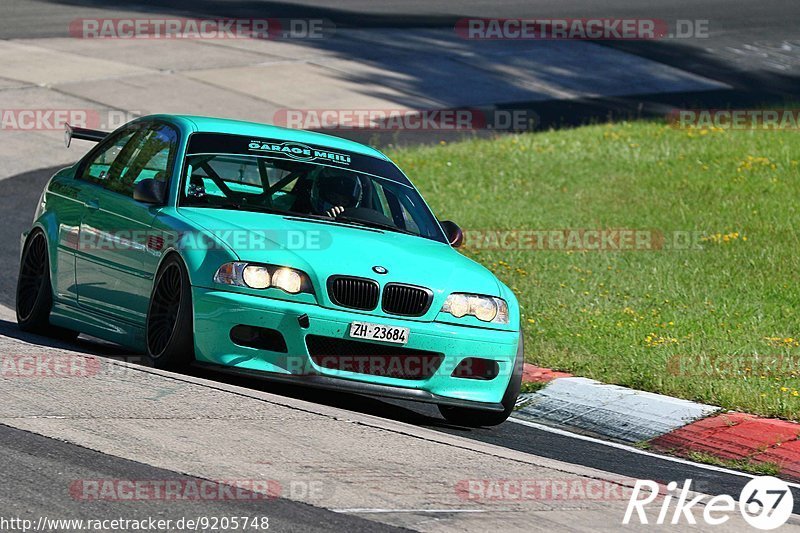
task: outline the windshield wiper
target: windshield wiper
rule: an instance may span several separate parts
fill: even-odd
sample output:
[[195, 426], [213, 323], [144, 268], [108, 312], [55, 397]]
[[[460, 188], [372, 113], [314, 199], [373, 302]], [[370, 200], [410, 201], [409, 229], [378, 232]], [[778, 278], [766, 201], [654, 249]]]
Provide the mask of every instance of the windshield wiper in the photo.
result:
[[190, 204], [186, 207], [197, 207], [219, 209], [238, 210], [260, 212], [271, 214], [284, 215], [288, 214], [287, 212], [269, 207], [244, 203], [228, 202], [220, 204]]
[[401, 233], [416, 236], [420, 236], [417, 234], [391, 225], [368, 221], [361, 219], [343, 216], [339, 216], [333, 220], [355, 225]]

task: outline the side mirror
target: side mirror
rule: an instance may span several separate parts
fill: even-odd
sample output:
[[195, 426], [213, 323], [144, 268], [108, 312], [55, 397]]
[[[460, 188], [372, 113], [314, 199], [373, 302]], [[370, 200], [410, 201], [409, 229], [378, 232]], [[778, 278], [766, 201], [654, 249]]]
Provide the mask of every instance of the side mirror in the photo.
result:
[[143, 179], [135, 184], [133, 194], [133, 200], [147, 204], [161, 205], [164, 203], [165, 189], [165, 183], [154, 179]]
[[463, 243], [464, 237], [462, 229], [458, 225], [451, 221], [440, 221], [441, 227], [442, 227], [449, 242], [452, 247], [456, 248], [460, 247]]

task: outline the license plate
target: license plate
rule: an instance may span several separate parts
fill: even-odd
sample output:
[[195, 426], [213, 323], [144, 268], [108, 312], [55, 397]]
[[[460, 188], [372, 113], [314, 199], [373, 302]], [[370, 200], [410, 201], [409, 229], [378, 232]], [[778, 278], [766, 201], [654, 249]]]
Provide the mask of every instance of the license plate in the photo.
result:
[[374, 340], [399, 344], [407, 344], [410, 332], [409, 328], [389, 326], [362, 322], [352, 322], [349, 333], [350, 337], [363, 339]]

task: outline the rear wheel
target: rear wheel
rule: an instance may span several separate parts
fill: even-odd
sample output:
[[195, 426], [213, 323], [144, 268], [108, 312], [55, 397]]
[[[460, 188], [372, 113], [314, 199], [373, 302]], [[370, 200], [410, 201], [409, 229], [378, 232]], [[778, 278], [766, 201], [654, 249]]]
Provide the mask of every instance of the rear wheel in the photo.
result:
[[524, 366], [524, 350], [522, 333], [520, 331], [519, 343], [511, 378], [501, 402], [505, 410], [499, 412], [487, 411], [478, 409], [457, 407], [442, 405], [438, 406], [440, 412], [445, 419], [452, 424], [469, 427], [495, 426], [504, 422], [512, 413], [521, 389], [522, 378]]
[[148, 312], [146, 330], [147, 354], [155, 368], [178, 369], [187, 365], [194, 359], [194, 348], [191, 291], [188, 274], [185, 267], [179, 257], [173, 254], [164, 261], [156, 276]]
[[41, 230], [34, 230], [25, 242], [20, 265], [16, 295], [16, 317], [19, 328], [23, 331], [45, 335], [63, 340], [73, 340], [78, 336], [78, 332], [55, 326], [50, 325], [49, 318], [52, 307], [52, 286], [50, 277], [49, 258], [47, 242], [45, 235]]

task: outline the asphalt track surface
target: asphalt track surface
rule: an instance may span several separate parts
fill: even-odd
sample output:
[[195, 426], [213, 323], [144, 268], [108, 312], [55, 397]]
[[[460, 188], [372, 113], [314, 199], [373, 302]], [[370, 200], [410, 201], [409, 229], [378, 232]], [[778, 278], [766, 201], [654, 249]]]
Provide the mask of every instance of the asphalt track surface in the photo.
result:
[[[708, 21], [708, 35], [702, 38], [666, 39], [643, 41], [595, 41], [600, 44], [641, 56], [728, 84], [731, 89], [680, 94], [658, 94], [611, 98], [585, 98], [539, 102], [519, 102], [499, 107], [530, 110], [538, 114], [540, 128], [570, 126], [606, 120], [656, 116], [663, 117], [663, 105], [688, 108], [776, 107], [797, 102], [800, 89], [800, 32], [795, 21], [800, 20], [800, 3], [795, 0], [671, 0], [644, 2], [639, 0], [547, 0], [532, 2], [528, 0], [411, 0], [402, 2], [363, 0], [296, 0], [292, 1], [242, 0], [4, 0], [0, 6], [0, 39], [68, 37], [70, 23], [80, 18], [182, 17], [235, 18], [303, 18], [324, 19], [339, 28], [416, 28], [423, 27], [452, 28], [459, 19], [473, 17], [554, 19], [573, 18], [649, 18], [665, 21], [672, 30], [677, 20]], [[327, 47], [326, 38], [312, 46]]]
[[[201, 517], [245, 517], [258, 520], [266, 516], [269, 520], [269, 530], [291, 532], [347, 531], [352, 533], [391, 532], [404, 530], [376, 522], [280, 498], [263, 499], [251, 493], [253, 500], [246, 499], [247, 493], [237, 495], [237, 499], [148, 501], [117, 501], [81, 499], [79, 490], [70, 495], [63, 489], [75, 480], [120, 479], [131, 480], [168, 480], [196, 486], [207, 481], [107, 455], [81, 447], [0, 425], [0, 455], [7, 467], [0, 469], [0, 504], [4, 517], [21, 516], [51, 519], [91, 520], [123, 518], [127, 520], [143, 520], [149, 517], [158, 520], [172, 520], [174, 525], [181, 519], [197, 519]], [[224, 487], [214, 487], [214, 493], [226, 494]]]
[[[603, 470], [627, 478], [650, 479], [665, 482], [693, 479], [693, 489], [708, 494], [729, 494], [737, 496], [749, 478], [730, 472], [673, 460], [653, 454], [643, 454], [629, 448], [611, 446], [598, 441], [582, 439], [511, 421], [494, 428], [470, 429], [447, 425], [434, 406], [301, 388], [245, 377], [225, 375], [203, 369], [190, 369], [190, 375], [413, 424], [543, 457]], [[0, 426], [0, 457], [4, 457], [5, 468], [0, 469], [0, 508], [11, 510], [17, 505], [51, 517], [66, 517], [131, 516], [124, 502], [100, 502], [88, 508], [86, 502], [73, 500], [63, 490], [63, 479], [90, 478], [145, 479], [164, 479], [165, 475], [156, 475], [152, 467], [89, 451], [79, 447]], [[29, 226], [34, 205], [45, 182], [57, 169], [53, 168], [28, 173], [0, 182], [0, 201], [6, 206], [19, 206], [18, 210], [5, 209], [4, 230], [0, 238], [0, 268], [4, 271], [16, 271], [19, 245], [19, 233]], [[283, 500], [270, 501], [270, 519], [301, 532], [310, 521], [317, 520], [324, 529], [362, 531], [363, 521], [312, 507]], [[137, 363], [141, 357], [105, 343], [81, 336], [75, 343], [67, 344], [19, 332], [14, 323], [0, 320], [0, 335], [22, 339], [34, 344], [56, 346]], [[175, 518], [197, 515], [197, 505], [189, 502], [159, 510], [136, 506], [137, 516], [161, 514]], [[220, 515], [239, 510], [252, 517], [258, 510], [257, 502], [244, 509], [234, 508], [242, 503], [217, 502], [202, 508], [202, 515]], [[13, 308], [13, 292], [16, 276], [0, 277], [0, 304]], [[794, 488], [795, 513], [800, 513], [800, 489]], [[377, 524], [369, 523], [373, 530], [382, 531]]]
[[[133, 3], [116, 0], [4, 0], [0, 9], [0, 38], [66, 37], [69, 22], [79, 17], [113, 17], [149, 14], [185, 16], [230, 17], [325, 18], [342, 27], [445, 27], [464, 17], [555, 18], [612, 17], [678, 19], [709, 19], [712, 32], [710, 39], [648, 42], [601, 42], [730, 84], [733, 90], [698, 95], [677, 95], [685, 101], [700, 101], [704, 106], [759, 105], [796, 100], [800, 83], [799, 33], [800, 5], [796, 0], [769, 0], [757, 2], [738, 0], [640, 2], [635, 0], [506, 1], [502, 3], [486, 0], [378, 2], [367, 0], [331, 0], [307, 2], [180, 0], [141, 0]], [[604, 470], [621, 476], [666, 481], [693, 478], [695, 488], [708, 494], [738, 494], [748, 478], [733, 474], [567, 436], [512, 422], [490, 429], [467, 429], [448, 426], [431, 406], [301, 389], [250, 379], [192, 370], [195, 375], [415, 424], [528, 453]], [[63, 479], [102, 477], [141, 479], [167, 477], [163, 471], [0, 425], [0, 449], [5, 465], [0, 471], [0, 504], [5, 510], [28, 509], [42, 515], [80, 518], [127, 514], [124, 502], [78, 502], [51, 487], [63, 487]], [[0, 266], [14, 274], [0, 277], [0, 304], [13, 308], [20, 233], [30, 225], [34, 206], [45, 182], [56, 169], [43, 169], [0, 181], [4, 225], [0, 237]], [[284, 500], [272, 500], [268, 516], [291, 531], [327, 530], [388, 531], [390, 527]], [[149, 509], [137, 503], [136, 514], [169, 517], [241, 513], [252, 516], [263, 510], [262, 503], [202, 502], [202, 511], [192, 502]], [[626, 111], [630, 103], [619, 101], [555, 102], [542, 112], [552, 113], [552, 122], [607, 113], [608, 109]], [[117, 348], [81, 337], [71, 349], [117, 357], [129, 355]], [[20, 336], [13, 323], [0, 321], [0, 335]], [[25, 335], [27, 341], [47, 345], [54, 341]], [[800, 491], [794, 489], [796, 513], [800, 511]]]

